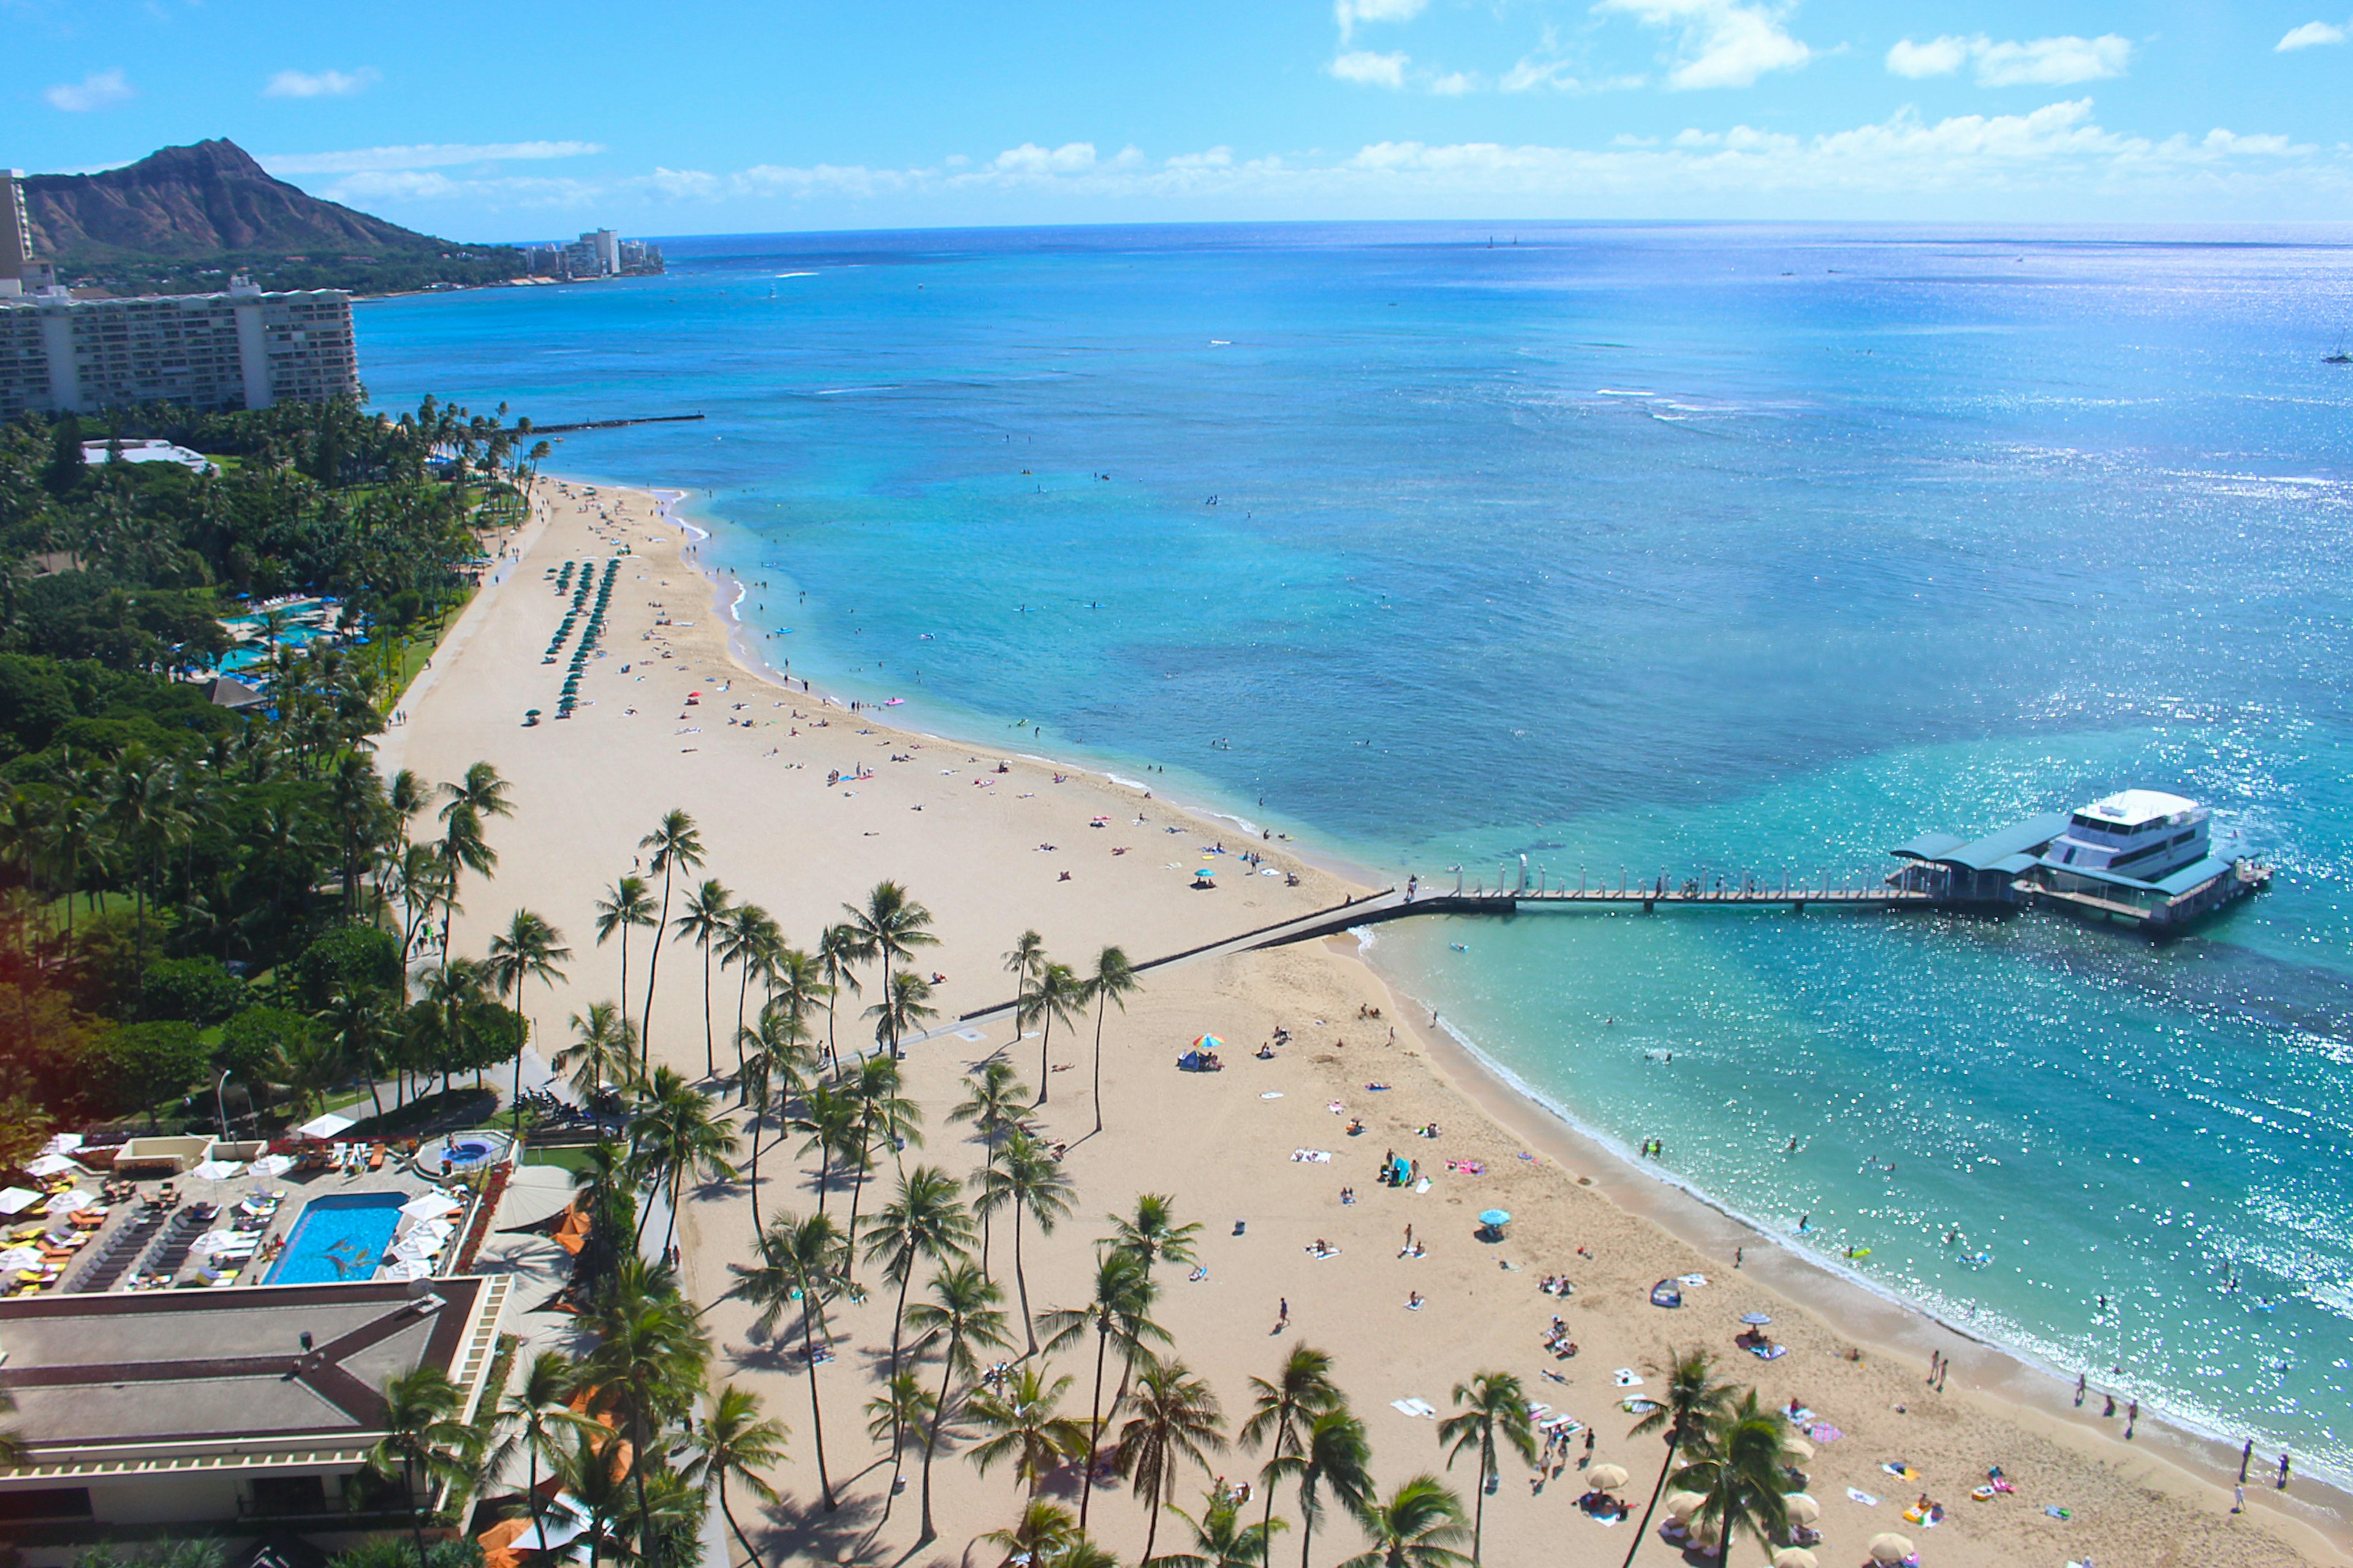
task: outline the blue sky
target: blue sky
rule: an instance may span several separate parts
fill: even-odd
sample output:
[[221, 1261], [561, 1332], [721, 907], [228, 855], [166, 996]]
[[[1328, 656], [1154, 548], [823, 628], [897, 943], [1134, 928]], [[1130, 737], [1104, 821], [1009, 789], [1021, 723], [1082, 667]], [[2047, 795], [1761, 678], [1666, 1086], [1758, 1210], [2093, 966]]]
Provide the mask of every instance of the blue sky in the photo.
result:
[[786, 0], [524, 5], [220, 0], [0, 0], [0, 162], [43, 172], [108, 167], [167, 143], [226, 134], [303, 187], [432, 232], [467, 238], [545, 237], [603, 223], [645, 235], [1000, 223], [1372, 217], [1799, 217], [2003, 222], [2353, 220], [2353, 0], [2126, 0], [1988, 4], [1844, 0]]

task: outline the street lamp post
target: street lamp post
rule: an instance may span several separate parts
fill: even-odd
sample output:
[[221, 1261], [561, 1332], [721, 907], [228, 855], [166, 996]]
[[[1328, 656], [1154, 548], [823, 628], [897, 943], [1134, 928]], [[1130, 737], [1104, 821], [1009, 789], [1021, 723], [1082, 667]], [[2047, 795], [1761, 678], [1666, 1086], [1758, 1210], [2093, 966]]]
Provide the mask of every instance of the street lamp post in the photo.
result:
[[232, 1069], [224, 1067], [216, 1084], [216, 1112], [219, 1118], [222, 1140], [227, 1142], [230, 1138], [229, 1125], [226, 1113], [223, 1091], [227, 1080], [231, 1075]]

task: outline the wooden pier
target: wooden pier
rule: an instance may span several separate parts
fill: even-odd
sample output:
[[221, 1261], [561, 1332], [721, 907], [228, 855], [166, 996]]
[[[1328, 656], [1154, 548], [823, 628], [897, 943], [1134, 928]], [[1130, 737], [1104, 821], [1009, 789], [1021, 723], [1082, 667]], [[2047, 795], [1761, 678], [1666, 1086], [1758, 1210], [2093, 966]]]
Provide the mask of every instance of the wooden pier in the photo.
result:
[[1875, 883], [1843, 887], [1832, 885], [1768, 887], [1753, 883], [1738, 888], [1709, 889], [1654, 882], [1645, 885], [1628, 884], [1615, 888], [1509, 889], [1500, 891], [1416, 891], [1411, 897], [1394, 888], [1304, 923], [1288, 926], [1250, 945], [1253, 950], [1276, 947], [1399, 919], [1427, 916], [1506, 916], [1525, 911], [1600, 908], [1653, 913], [1667, 910], [1712, 910], [1777, 909], [1800, 914], [1810, 909], [1854, 912], [1927, 910], [1953, 906], [1957, 901], [1929, 890]]

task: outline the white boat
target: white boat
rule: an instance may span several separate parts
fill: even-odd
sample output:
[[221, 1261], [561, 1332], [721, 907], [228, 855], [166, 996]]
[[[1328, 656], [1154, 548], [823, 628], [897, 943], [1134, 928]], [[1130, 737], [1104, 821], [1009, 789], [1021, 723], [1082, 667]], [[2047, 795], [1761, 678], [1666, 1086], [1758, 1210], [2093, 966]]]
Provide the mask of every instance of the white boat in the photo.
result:
[[2209, 856], [2209, 809], [2187, 798], [2158, 791], [2129, 789], [2094, 802], [2072, 813], [2064, 831], [2048, 844], [2038, 858], [2047, 867], [2153, 883]]

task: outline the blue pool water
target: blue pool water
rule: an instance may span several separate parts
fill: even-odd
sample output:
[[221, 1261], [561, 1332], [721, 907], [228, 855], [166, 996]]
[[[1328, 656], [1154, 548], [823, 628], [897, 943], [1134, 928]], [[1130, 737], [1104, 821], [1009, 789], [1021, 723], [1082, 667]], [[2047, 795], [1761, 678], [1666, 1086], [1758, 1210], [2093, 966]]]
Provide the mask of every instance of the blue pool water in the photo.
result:
[[399, 1224], [399, 1209], [407, 1199], [398, 1192], [326, 1195], [309, 1200], [268, 1280], [269, 1284], [359, 1282], [371, 1279]]
[[1890, 847], [1932, 827], [1970, 835], [2130, 784], [2197, 795], [2280, 874], [2264, 897], [2163, 950], [2053, 921], [1562, 917], [1385, 927], [1373, 960], [1545, 1100], [1620, 1149], [1663, 1138], [1663, 1169], [1828, 1260], [1866, 1247], [1860, 1277], [2158, 1409], [2353, 1474], [2353, 372], [2323, 363], [2353, 319], [2347, 231], [2187, 233], [1524, 225], [1508, 236], [1430, 224], [704, 238], [670, 245], [668, 278], [371, 302], [358, 313], [365, 379], [384, 405], [513, 403], [541, 423], [702, 410], [707, 421], [572, 437], [547, 466], [586, 478], [687, 488], [711, 563], [769, 583], [742, 607], [772, 658], [849, 695], [906, 698], [909, 722], [987, 738], [1027, 718], [1029, 747], [1113, 765], [1166, 764], [1165, 790], [1285, 828], [1392, 874], [1484, 876], [1524, 853], [1551, 876], [1878, 876]]

